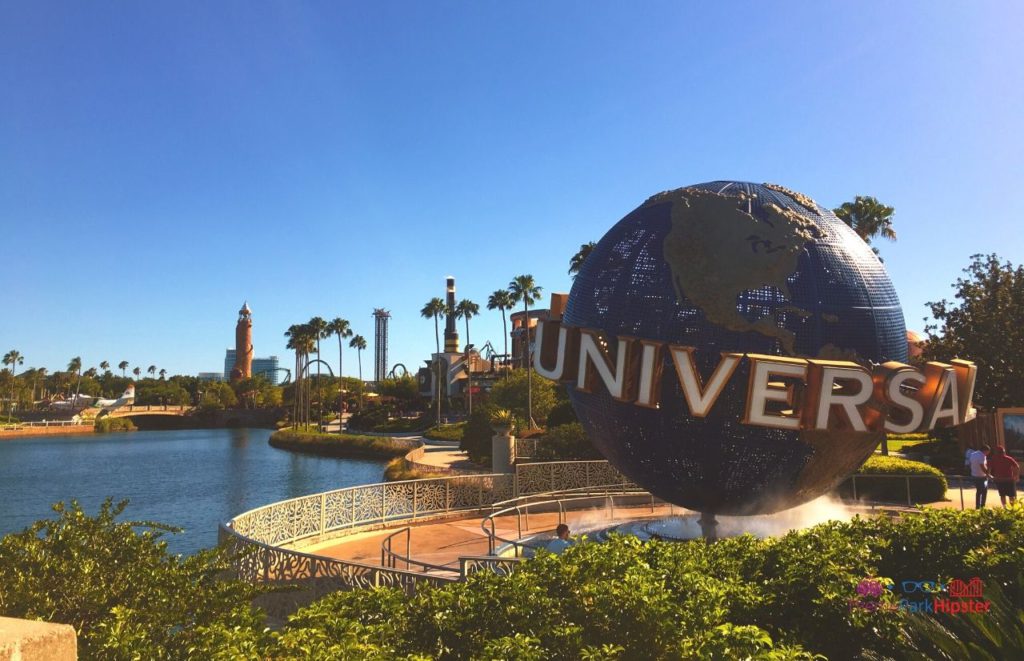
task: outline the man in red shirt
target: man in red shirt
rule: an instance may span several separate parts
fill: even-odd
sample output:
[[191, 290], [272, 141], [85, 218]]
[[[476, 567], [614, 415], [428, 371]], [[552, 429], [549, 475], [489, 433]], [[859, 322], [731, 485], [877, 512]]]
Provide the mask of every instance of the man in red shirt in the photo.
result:
[[1016, 499], [1016, 483], [1019, 478], [1020, 470], [1018, 462], [1005, 452], [1005, 447], [997, 446], [988, 460], [989, 472], [997, 488], [1002, 504], [1005, 508], [1007, 499], [1013, 504]]

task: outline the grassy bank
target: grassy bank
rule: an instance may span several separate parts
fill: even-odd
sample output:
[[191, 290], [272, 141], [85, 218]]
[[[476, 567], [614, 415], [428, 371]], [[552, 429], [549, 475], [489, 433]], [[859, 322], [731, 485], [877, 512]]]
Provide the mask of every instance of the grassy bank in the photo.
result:
[[270, 436], [269, 443], [272, 447], [298, 452], [336, 457], [352, 457], [389, 459], [402, 456], [418, 446], [418, 442], [399, 439], [349, 434], [335, 434], [293, 430], [279, 430]]

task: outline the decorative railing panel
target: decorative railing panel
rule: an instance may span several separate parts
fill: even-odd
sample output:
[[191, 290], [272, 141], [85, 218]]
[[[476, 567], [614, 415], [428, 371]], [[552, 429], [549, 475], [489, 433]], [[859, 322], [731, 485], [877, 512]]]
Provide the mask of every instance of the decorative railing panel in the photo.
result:
[[592, 461], [570, 461], [516, 464], [517, 495], [524, 495], [600, 486], [617, 485], [628, 486], [632, 484], [608, 462], [603, 460]]

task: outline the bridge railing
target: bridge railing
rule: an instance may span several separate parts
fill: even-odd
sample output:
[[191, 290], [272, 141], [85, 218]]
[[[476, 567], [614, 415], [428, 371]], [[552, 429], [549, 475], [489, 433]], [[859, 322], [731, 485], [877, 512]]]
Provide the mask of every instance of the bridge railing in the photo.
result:
[[91, 423], [84, 423], [80, 421], [70, 420], [62, 420], [48, 421], [45, 420], [41, 421], [31, 421], [12, 423], [6, 423], [0, 424], [0, 430], [15, 430], [32, 427], [61, 427], [78, 426]]

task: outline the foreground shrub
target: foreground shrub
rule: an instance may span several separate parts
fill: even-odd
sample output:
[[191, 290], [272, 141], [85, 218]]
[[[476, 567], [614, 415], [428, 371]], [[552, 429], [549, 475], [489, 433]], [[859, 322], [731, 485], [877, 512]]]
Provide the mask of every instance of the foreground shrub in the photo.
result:
[[417, 447], [419, 443], [414, 441], [384, 437], [347, 434], [325, 433], [310, 431], [279, 430], [273, 433], [268, 442], [272, 447], [306, 453], [338, 457], [360, 457], [383, 458], [400, 457]]
[[209, 550], [185, 557], [169, 554], [160, 536], [173, 529], [159, 524], [117, 521], [128, 501], [115, 505], [108, 499], [94, 518], [86, 515], [77, 502], [55, 504], [56, 519], [39, 521], [26, 530], [0, 538], [0, 615], [72, 624], [78, 633], [79, 656], [83, 659], [145, 659], [190, 658], [192, 650], [208, 648], [211, 643], [209, 627], [249, 633], [262, 645], [262, 615], [248, 604], [257, 592], [253, 586], [219, 576], [228, 567], [223, 551]]
[[[872, 455], [857, 472], [856, 489], [858, 499], [903, 503], [907, 502], [907, 482], [898, 476], [915, 476], [910, 479], [910, 495], [912, 503], [928, 503], [943, 500], [948, 486], [944, 475], [939, 469], [924, 463], [895, 457]], [[847, 480], [837, 490], [840, 496], [851, 499], [853, 495], [853, 480]], [[875, 475], [885, 477], [871, 478]]]

